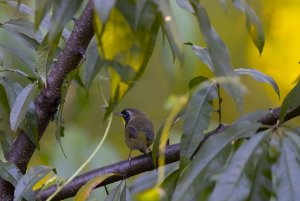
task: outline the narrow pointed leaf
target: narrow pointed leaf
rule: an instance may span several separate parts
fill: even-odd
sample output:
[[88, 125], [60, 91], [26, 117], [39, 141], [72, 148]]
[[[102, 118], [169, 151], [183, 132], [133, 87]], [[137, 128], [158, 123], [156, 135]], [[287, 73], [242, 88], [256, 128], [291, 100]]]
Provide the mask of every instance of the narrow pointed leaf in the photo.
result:
[[33, 99], [36, 93], [37, 87], [35, 84], [30, 84], [26, 86], [18, 95], [14, 103], [13, 107], [11, 111], [10, 118], [10, 124], [12, 131], [16, 131], [25, 117], [27, 111], [29, 107], [30, 103]]
[[112, 173], [108, 173], [110, 174], [103, 175], [96, 177], [89, 181], [83, 186], [80, 189], [77, 193], [74, 199], [76, 201], [78, 201], [87, 200], [91, 192], [96, 186], [100, 184], [108, 178], [117, 174]]
[[11, 110], [13, 107], [13, 105], [17, 96], [17, 95], [13, 87], [9, 81], [6, 80], [8, 79], [2, 78], [0, 76], [0, 83], [3, 87], [5, 90], [8, 101], [10, 108]]
[[188, 86], [190, 90], [194, 88], [194, 87], [207, 80], [209, 78], [202, 76], [198, 76], [196, 77], [195, 77], [189, 81], [189, 82]]
[[161, 185], [161, 189], [162, 188], [164, 192], [164, 196], [162, 200], [171, 200], [173, 194], [175, 190], [178, 179], [180, 175], [180, 169], [178, 169], [176, 170], [167, 176]]
[[204, 179], [205, 173], [206, 168], [208, 168], [210, 163], [214, 161], [219, 155], [223, 153], [224, 149], [234, 140], [241, 138], [248, 137], [254, 134], [261, 125], [257, 123], [245, 120], [241, 120], [236, 122], [231, 126], [223, 131], [207, 139], [207, 140], [203, 145], [194, 158], [192, 162], [185, 167], [177, 183], [177, 189], [173, 196], [173, 201], [190, 200], [195, 199], [199, 195], [207, 182]]
[[182, 8], [192, 13], [194, 13], [194, 10], [189, 0], [176, 0], [178, 5]]
[[105, 24], [110, 14], [111, 10], [115, 5], [116, 4], [116, 0], [93, 0], [95, 9], [96, 9], [97, 13], [101, 20], [103, 24]]
[[191, 45], [192, 47], [193, 52], [194, 52], [201, 61], [208, 66], [211, 71], [213, 72], [213, 66], [210, 55], [207, 48], [203, 48], [199, 46], [195, 45], [194, 45], [191, 43], [186, 43], [186, 45]]
[[281, 152], [279, 157], [276, 163], [274, 164], [272, 169], [274, 177], [274, 189], [278, 200], [300, 200], [300, 194], [299, 190], [300, 182], [299, 178], [300, 178], [299, 152], [293, 143], [284, 136], [291, 131], [286, 130], [282, 130], [282, 135], [279, 148]]
[[264, 142], [268, 134], [264, 132], [263, 133], [259, 133], [250, 138], [250, 140], [244, 143], [234, 154], [225, 171], [220, 174], [213, 192], [209, 200], [210, 201], [238, 201], [246, 199], [250, 193], [250, 189], [251, 184], [250, 180], [246, 176], [246, 170], [248, 165], [251, 161], [260, 145]]
[[18, 167], [14, 164], [13, 163], [5, 162], [1, 160], [0, 161], [0, 177], [5, 180], [12, 184], [15, 188], [22, 175], [23, 176], [21, 172]]
[[237, 68], [239, 69], [235, 69], [235, 72], [240, 75], [248, 75], [252, 77], [254, 79], [260, 82], [263, 82], [271, 85], [274, 90], [280, 99], [280, 93], [279, 88], [277, 84], [273, 79], [273, 78], [255, 69]]
[[14, 201], [20, 201], [24, 198], [27, 200], [35, 200], [35, 196], [32, 188], [35, 184], [49, 173], [52, 169], [49, 168], [45, 166], [36, 166], [29, 169], [29, 170], [18, 182], [18, 183], [15, 188], [14, 195]]
[[111, 190], [105, 200], [106, 201], [118, 201], [120, 198], [121, 188], [120, 190], [122, 182], [120, 182], [120, 184], [112, 190]]
[[144, 9], [145, 3], [146, 5], [147, 0], [139, 0], [138, 2], [137, 0], [135, 15], [135, 22], [134, 29], [136, 30], [138, 26], [140, 19], [142, 15], [142, 13]]
[[252, 40], [261, 54], [263, 50], [265, 41], [264, 36], [262, 25], [258, 17], [253, 9], [249, 6], [245, 0], [233, 0], [233, 2], [234, 6], [242, 11], [246, 16], [246, 24], [248, 32], [250, 35]]
[[43, 82], [44, 83], [46, 83], [46, 80], [47, 74], [51, 67], [58, 45], [61, 36], [61, 32], [59, 33], [58, 33], [54, 39], [50, 41], [49, 38], [49, 33], [46, 35], [38, 48], [36, 56], [36, 65], [37, 71], [39, 75]]
[[296, 109], [296, 108], [300, 106], [300, 95], [299, 97], [300, 91], [300, 82], [298, 82], [294, 88], [290, 91], [283, 101], [280, 112], [279, 121], [281, 122], [283, 121], [285, 117], [287, 112], [290, 110]]
[[185, 166], [188, 163], [191, 156], [197, 147], [204, 137], [204, 133], [208, 128], [210, 121], [212, 110], [213, 112], [212, 102], [217, 96], [217, 91], [216, 84], [210, 81], [208, 81], [201, 84], [190, 99], [185, 112], [184, 119], [183, 134], [181, 138], [180, 157], [180, 163], [181, 167]]
[[53, 3], [53, 0], [41, 0], [43, 1], [38, 0], [36, 2], [35, 0], [35, 5], [34, 24], [34, 28], [36, 31], [39, 27], [39, 26], [44, 18], [51, 7]]
[[131, 201], [132, 200], [130, 191], [129, 190], [125, 184], [124, 187], [121, 193], [120, 200], [121, 201]]

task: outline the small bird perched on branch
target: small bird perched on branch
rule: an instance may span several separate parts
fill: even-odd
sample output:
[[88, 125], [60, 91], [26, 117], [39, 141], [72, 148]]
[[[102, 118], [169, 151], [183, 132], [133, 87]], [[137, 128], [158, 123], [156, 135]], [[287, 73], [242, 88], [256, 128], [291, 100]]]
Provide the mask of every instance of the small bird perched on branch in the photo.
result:
[[153, 125], [151, 121], [146, 114], [136, 109], [131, 108], [127, 108], [120, 112], [114, 113], [121, 116], [122, 116], [125, 122], [125, 141], [127, 145], [130, 149], [130, 151], [128, 159], [130, 162], [131, 158], [131, 154], [132, 150], [138, 150], [143, 153], [147, 153], [151, 152], [151, 151], [149, 147], [153, 142], [154, 138], [154, 130]]

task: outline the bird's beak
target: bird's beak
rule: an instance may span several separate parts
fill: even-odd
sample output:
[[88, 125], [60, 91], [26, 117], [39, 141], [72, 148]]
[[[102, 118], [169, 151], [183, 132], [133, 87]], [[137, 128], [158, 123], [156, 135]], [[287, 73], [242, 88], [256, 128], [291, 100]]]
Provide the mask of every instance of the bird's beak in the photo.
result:
[[120, 112], [115, 112], [114, 114], [117, 115], [122, 116], [124, 115]]

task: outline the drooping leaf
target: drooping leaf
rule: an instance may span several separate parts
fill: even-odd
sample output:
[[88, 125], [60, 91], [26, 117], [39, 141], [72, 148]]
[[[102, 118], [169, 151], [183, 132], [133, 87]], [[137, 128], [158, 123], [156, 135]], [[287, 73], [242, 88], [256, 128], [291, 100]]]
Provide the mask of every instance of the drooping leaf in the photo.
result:
[[8, 32], [15, 35], [19, 38], [30, 48], [34, 50], [37, 50], [37, 48], [39, 45], [39, 41], [40, 41], [42, 37], [42, 33], [39, 31], [36, 32], [36, 34], [33, 30], [33, 24], [29, 21], [22, 19], [18, 19], [16, 20], [11, 20], [6, 22], [2, 24], [0, 22], [0, 26]]
[[39, 1], [41, 0], [36, 0], [35, 3], [34, 25], [34, 30], [37, 30], [39, 27], [42, 21], [51, 7], [53, 3], [53, 0], [45, 0]]
[[35, 200], [35, 196], [32, 188], [35, 184], [49, 173], [52, 169], [48, 168], [50, 167], [42, 166], [35, 166], [31, 168], [30, 168], [28, 172], [19, 180], [15, 188], [14, 195], [14, 201], [20, 201], [24, 198], [27, 200]]
[[299, 97], [300, 91], [300, 82], [298, 82], [294, 88], [290, 91], [283, 101], [280, 112], [279, 120], [281, 123], [284, 119], [288, 110], [292, 110], [296, 108], [300, 105], [300, 95]]
[[177, 169], [166, 177], [162, 184], [160, 185], [164, 192], [163, 195], [164, 195], [162, 200], [171, 200], [172, 194], [174, 193], [176, 186], [177, 181], [180, 175], [180, 169]]
[[49, 33], [47, 33], [43, 40], [38, 48], [36, 56], [36, 65], [37, 71], [43, 83], [46, 83], [46, 80], [47, 74], [51, 67], [58, 45], [61, 35], [62, 32], [58, 32], [56, 36], [53, 40], [50, 41], [49, 38]]
[[182, 49], [182, 45], [180, 44], [180, 40], [177, 34], [175, 34], [179, 32], [177, 31], [176, 30], [177, 27], [176, 27], [173, 19], [171, 13], [170, 2], [168, 1], [156, 1], [157, 4], [161, 13], [162, 18], [161, 20], [161, 24], [163, 32], [165, 35], [170, 45], [172, 51], [173, 57], [173, 64], [175, 61], [176, 57], [178, 58], [181, 63], [183, 58]]
[[[230, 59], [229, 52], [227, 48], [222, 40], [214, 29], [211, 25], [208, 15], [204, 7], [196, 0], [192, 0], [192, 5], [195, 11], [196, 16], [200, 27], [201, 32], [206, 43], [209, 55], [210, 55], [213, 72], [217, 77], [234, 77], [235, 73], [233, 70]], [[221, 85], [233, 99], [235, 102], [240, 112], [242, 108], [243, 98], [243, 93], [241, 90], [237, 90], [237, 86], [229, 82], [221, 84]]]
[[25, 78], [26, 78], [32, 82], [38, 81], [37, 80], [37, 78], [35, 77], [33, 77], [27, 74], [21, 70], [9, 68], [1, 68], [0, 66], [0, 76], [1, 78], [3, 73], [3, 76], [6, 76], [5, 73], [13, 73]]
[[84, 80], [83, 78], [85, 88], [88, 89], [90, 86], [93, 80], [96, 75], [101, 69], [104, 65], [104, 63], [101, 57], [99, 56], [97, 48], [97, 45], [96, 45], [94, 40], [92, 40], [92, 41], [87, 49], [86, 54], [86, 60], [84, 70]]
[[211, 116], [213, 109], [212, 102], [217, 96], [217, 91], [216, 84], [210, 81], [208, 81], [201, 84], [190, 99], [185, 112], [184, 119], [183, 134], [181, 138], [180, 157], [180, 166], [182, 167], [186, 165], [189, 161], [191, 156], [197, 147], [204, 137], [204, 133], [208, 128]]
[[189, 81], [189, 82], [188, 86], [190, 90], [194, 88], [196, 86], [207, 80], [209, 78], [202, 76], [197, 76], [193, 78]]
[[[0, 107], [1, 105], [4, 109], [7, 115], [9, 115], [10, 111], [10, 108], [7, 95], [5, 90], [3, 86], [2, 87], [1, 79], [0, 77], [0, 95], [1, 93], [0, 100]], [[4, 114], [2, 114], [2, 117], [0, 119], [2, 118], [6, 118], [3, 116], [7, 116]]]
[[18, 94], [10, 114], [10, 122], [11, 130], [15, 132], [19, 127], [21, 123], [25, 117], [27, 111], [29, 107], [30, 103], [33, 99], [36, 94], [37, 86], [34, 84], [29, 84]]
[[121, 187], [122, 182], [119, 182], [121, 183], [117, 186], [112, 190], [111, 190], [105, 200], [106, 201], [118, 201], [120, 199]]
[[99, 176], [98, 176], [90, 180], [83, 186], [80, 189], [77, 193], [74, 199], [76, 201], [78, 201], [87, 200], [91, 192], [96, 186], [100, 184], [108, 178], [117, 174], [111, 173], [103, 175]]
[[206, 184], [204, 177], [207, 177], [206, 171], [209, 164], [215, 160], [232, 141], [241, 138], [248, 137], [254, 134], [261, 125], [257, 123], [244, 120], [238, 121], [233, 124], [233, 125], [221, 132], [207, 139], [201, 148], [197, 153], [191, 163], [184, 168], [182, 173], [177, 183], [177, 187], [175, 192], [173, 196], [173, 201], [186, 200], [191, 200], [197, 197], [201, 190], [201, 189], [205, 188]]
[[191, 4], [189, 0], [176, 0], [178, 5], [182, 8], [192, 13], [196, 12], [194, 10], [194, 9]]
[[[26, 5], [22, 3], [21, 4], [19, 10], [21, 13], [34, 17], [35, 13], [33, 9]], [[52, 27], [50, 17], [47, 15], [46, 15], [41, 23], [42, 27], [48, 29], [46, 30], [50, 30]], [[66, 40], [68, 39], [70, 35], [70, 31], [66, 29], [63, 29], [62, 37]], [[17, 5], [18, 4], [14, 1], [8, 1], [6, 2], [9, 6], [16, 7]], [[42, 35], [40, 40], [42, 40]]]
[[8, 101], [10, 108], [11, 110], [13, 107], [13, 105], [17, 96], [17, 95], [13, 87], [11, 82], [9, 82], [9, 80], [5, 78], [1, 78], [0, 76], [0, 84], [4, 87]]
[[93, 0], [94, 6], [97, 12], [97, 13], [101, 20], [104, 25], [108, 19], [109, 16], [112, 9], [115, 5], [116, 4], [116, 0]]
[[27, 135], [32, 142], [36, 147], [39, 151], [40, 147], [39, 145], [38, 128], [38, 123], [37, 114], [35, 108], [34, 102], [32, 101], [31, 101], [28, 109], [25, 115], [25, 117], [20, 127]]
[[217, 180], [217, 182], [213, 192], [210, 197], [209, 201], [237, 201], [246, 199], [250, 193], [251, 187], [250, 189], [251, 184], [250, 180], [246, 176], [246, 171], [247, 167], [255, 155], [257, 150], [262, 143], [266, 141], [267, 137], [268, 136], [266, 132], [262, 132], [255, 135], [251, 137], [248, 141], [241, 145], [237, 151], [234, 154], [229, 164], [226, 168], [224, 172], [221, 173]]
[[234, 70], [236, 71], [235, 72], [240, 75], [248, 75], [255, 79], [256, 80], [260, 82], [262, 82], [270, 84], [280, 99], [280, 93], [279, 88], [277, 84], [273, 79], [273, 78], [255, 69], [251, 69], [239, 68]]
[[249, 6], [245, 0], [233, 0], [233, 2], [234, 6], [242, 11], [246, 16], [246, 24], [248, 32], [250, 35], [252, 40], [261, 54], [263, 50], [265, 41], [262, 25], [258, 17], [253, 9]]
[[[151, 1], [147, 1], [145, 8], [140, 17], [140, 20], [135, 30], [134, 25], [134, 18], [136, 11], [136, 7], [135, 2], [127, 1], [118, 1], [115, 8], [113, 8], [105, 25], [104, 26], [97, 15], [94, 15], [94, 27], [97, 44], [100, 55], [103, 55], [103, 59], [109, 61], [110, 66], [111, 90], [109, 105], [106, 111], [105, 117], [107, 117], [118, 103], [139, 78], [143, 72], [152, 53], [156, 39], [159, 26], [159, 18], [157, 9]], [[124, 70], [120, 70], [120, 68], [124, 68]]]
[[137, 0], [135, 15], [135, 16], [134, 30], [136, 30], [138, 26], [141, 16], [145, 7], [145, 5], [147, 1], [148, 0], [139, 0], [138, 2]]
[[191, 45], [194, 52], [203, 63], [207, 65], [212, 72], [213, 72], [213, 66], [210, 55], [207, 48], [203, 48], [199, 46], [195, 45], [194, 45], [191, 43], [184, 43], [187, 45]]
[[5, 162], [1, 160], [0, 161], [0, 177], [5, 180], [12, 184], [15, 188], [22, 175], [23, 176], [21, 172], [18, 167], [14, 164], [13, 163]]
[[49, 29], [49, 40], [51, 41], [57, 38], [57, 35], [59, 35], [61, 31], [64, 27], [74, 16], [77, 11], [80, 7], [82, 2], [82, 0], [60, 0], [58, 1], [54, 1], [53, 8], [53, 14], [51, 20], [51, 29]]
[[274, 176], [274, 190], [277, 196], [277, 200], [300, 200], [300, 193], [298, 189], [300, 182], [299, 178], [300, 178], [299, 150], [297, 145], [285, 136], [292, 131], [285, 129], [280, 129], [280, 141], [278, 149], [280, 150], [280, 155], [276, 162], [272, 167], [272, 172]]
[[129, 190], [127, 187], [126, 182], [121, 193], [120, 200], [121, 201], [131, 201], [132, 200], [130, 191]]

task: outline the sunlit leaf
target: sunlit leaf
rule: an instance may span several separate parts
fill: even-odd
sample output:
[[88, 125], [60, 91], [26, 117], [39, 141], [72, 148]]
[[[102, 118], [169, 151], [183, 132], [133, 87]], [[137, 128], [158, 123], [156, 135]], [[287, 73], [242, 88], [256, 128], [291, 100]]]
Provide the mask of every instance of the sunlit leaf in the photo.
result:
[[237, 151], [234, 154], [224, 172], [221, 173], [217, 180], [217, 182], [213, 192], [210, 197], [209, 201], [221, 201], [219, 200], [226, 201], [238, 201], [246, 199], [250, 193], [251, 187], [250, 189], [251, 184], [250, 180], [246, 176], [246, 171], [247, 167], [251, 161], [255, 154], [261, 144], [265, 142], [267, 138], [267, 133], [259, 133], [251, 137], [248, 141], [241, 145]]
[[1, 160], [0, 161], [0, 177], [5, 180], [9, 182], [14, 186], [16, 186], [21, 177], [23, 176], [21, 172], [18, 167], [14, 164], [13, 163], [5, 162]]
[[141, 192], [136, 195], [137, 201], [161, 201], [161, 199], [162, 199], [164, 195], [162, 194], [164, 193], [161, 188], [157, 187], [156, 187], [149, 189], [145, 191]]
[[97, 12], [97, 13], [101, 20], [104, 25], [108, 19], [109, 16], [112, 9], [115, 5], [116, 4], [116, 0], [93, 0], [94, 6]]
[[62, 32], [58, 33], [57, 32], [56, 38], [50, 41], [49, 38], [49, 33], [46, 35], [38, 48], [36, 56], [36, 65], [37, 71], [39, 75], [43, 82], [44, 83], [46, 83], [46, 80], [47, 74], [51, 67], [58, 45], [61, 35]]
[[258, 17], [253, 9], [249, 6], [245, 0], [233, 0], [233, 2], [234, 6], [242, 11], [246, 16], [247, 22], [246, 21], [247, 28], [252, 40], [258, 49], [260, 53], [261, 54], [263, 50], [265, 41], [262, 25]]
[[175, 192], [173, 196], [173, 201], [187, 200], [191, 200], [197, 197], [201, 190], [201, 189], [205, 188], [206, 182], [204, 178], [206, 176], [205, 171], [211, 162], [215, 160], [232, 141], [241, 138], [248, 137], [254, 134], [260, 126], [260, 124], [252, 122], [246, 120], [242, 120], [236, 122], [231, 126], [223, 131], [207, 139], [190, 164], [185, 167], [177, 183], [177, 187]]
[[24, 198], [27, 200], [35, 200], [35, 196], [32, 188], [35, 184], [49, 173], [52, 169], [48, 168], [50, 167], [42, 166], [35, 166], [31, 168], [30, 168], [28, 172], [19, 180], [15, 188], [14, 195], [14, 201], [20, 201]]
[[18, 94], [10, 114], [10, 124], [12, 131], [16, 131], [25, 117], [27, 111], [29, 107], [30, 103], [33, 99], [36, 94], [37, 86], [34, 84], [29, 84]]
[[248, 75], [255, 79], [256, 80], [260, 82], [262, 82], [270, 84], [278, 96], [279, 97], [280, 97], [280, 93], [279, 88], [277, 84], [273, 79], [273, 78], [255, 69], [251, 69], [239, 68], [234, 70], [236, 71], [235, 72], [240, 75]]
[[194, 88], [196, 86], [207, 80], [209, 78], [202, 76], [198, 76], [194, 77], [194, 78], [190, 80], [188, 86], [190, 90]]
[[98, 48], [100, 55], [103, 55], [103, 59], [109, 61], [111, 80], [111, 90], [109, 105], [106, 111], [105, 117], [107, 117], [126, 93], [136, 82], [142, 74], [152, 53], [154, 46], [159, 25], [159, 16], [156, 8], [150, 0], [145, 4], [145, 9], [141, 15], [140, 20], [135, 30], [134, 28], [135, 20], [134, 18], [136, 10], [135, 2], [125, 1], [118, 1], [116, 8], [112, 9], [111, 13], [104, 27], [98, 16], [94, 14], [94, 27]]
[[297, 145], [292, 141], [284, 136], [292, 131], [285, 129], [280, 129], [280, 137], [281, 135], [279, 146], [278, 148], [281, 152], [276, 162], [272, 168], [272, 172], [274, 176], [274, 189], [278, 200], [300, 200], [300, 193], [298, 189], [300, 182], [299, 178], [300, 178], [299, 150]]
[[96, 75], [101, 69], [104, 65], [104, 63], [101, 57], [99, 56], [97, 48], [97, 45], [96, 45], [94, 40], [93, 40], [87, 49], [86, 54], [86, 60], [84, 68], [84, 80], [83, 78], [85, 88], [88, 89], [90, 86], [93, 80]]
[[83, 186], [80, 189], [77, 193], [74, 199], [76, 201], [78, 201], [87, 200], [91, 192], [96, 186], [100, 184], [105, 180], [110, 177], [115, 175], [117, 175], [113, 173], [109, 173], [104, 175], [98, 176], [90, 180]]
[[279, 121], [282, 122], [284, 119], [288, 110], [292, 110], [296, 108], [300, 105], [300, 95], [299, 97], [300, 91], [300, 82], [298, 82], [294, 88], [290, 91], [283, 101], [282, 105], [281, 106]]
[[36, 0], [35, 3], [34, 25], [34, 30], [36, 30], [40, 27], [39, 26], [44, 18], [51, 7], [53, 3], [53, 1], [51, 0]]
[[210, 81], [207, 81], [200, 85], [193, 95], [190, 99], [185, 112], [184, 119], [183, 134], [181, 138], [180, 157], [180, 163], [181, 167], [185, 166], [189, 161], [191, 156], [197, 147], [204, 137], [204, 133], [208, 128], [211, 117], [211, 114], [213, 110], [212, 102], [217, 96], [217, 91], [216, 84]]
[[59, 35], [61, 30], [63, 30], [64, 26], [73, 18], [78, 9], [79, 9], [82, 2], [82, 0], [62, 0], [58, 1], [54, 1], [53, 8], [53, 14], [51, 20], [51, 29], [49, 29], [49, 40], [51, 41], [58, 37], [56, 36]]
[[[192, 5], [195, 11], [196, 15], [200, 28], [202, 34], [208, 49], [208, 54], [210, 55], [213, 73], [218, 77], [227, 77], [225, 76], [231, 77], [235, 76], [235, 72], [233, 71], [228, 50], [224, 43], [212, 26], [211, 26], [209, 18], [205, 9], [198, 1], [192, 0]], [[229, 94], [235, 102], [240, 112], [242, 108], [243, 98], [243, 93], [241, 90], [237, 90], [237, 86], [229, 82], [221, 84], [221, 85]]]

